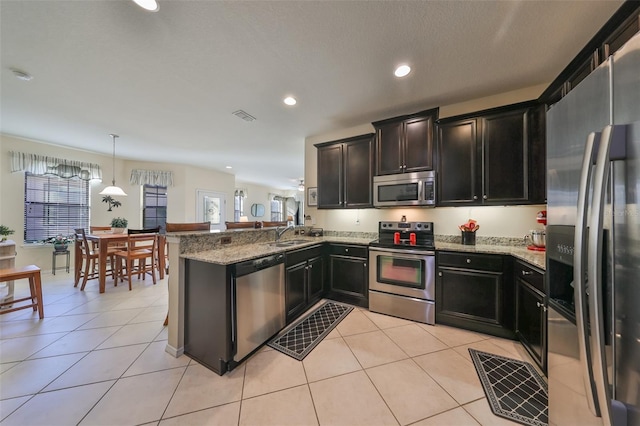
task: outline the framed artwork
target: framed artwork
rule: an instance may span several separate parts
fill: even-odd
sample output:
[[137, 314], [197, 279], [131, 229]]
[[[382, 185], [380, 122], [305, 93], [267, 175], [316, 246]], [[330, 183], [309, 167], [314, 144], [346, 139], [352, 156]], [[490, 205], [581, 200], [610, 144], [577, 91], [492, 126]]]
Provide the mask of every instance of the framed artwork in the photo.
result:
[[307, 190], [307, 205], [310, 206], [317, 206], [318, 202], [317, 197], [317, 187], [308, 187]]

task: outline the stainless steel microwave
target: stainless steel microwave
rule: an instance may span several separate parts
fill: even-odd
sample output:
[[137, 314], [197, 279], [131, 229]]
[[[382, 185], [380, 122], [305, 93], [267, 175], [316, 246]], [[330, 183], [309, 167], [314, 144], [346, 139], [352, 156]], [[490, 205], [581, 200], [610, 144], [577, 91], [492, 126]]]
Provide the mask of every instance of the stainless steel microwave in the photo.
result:
[[436, 201], [436, 175], [434, 171], [425, 171], [423, 172], [406, 173], [380, 176], [374, 176], [373, 181], [374, 203], [374, 207], [418, 206], [431, 207], [435, 207]]

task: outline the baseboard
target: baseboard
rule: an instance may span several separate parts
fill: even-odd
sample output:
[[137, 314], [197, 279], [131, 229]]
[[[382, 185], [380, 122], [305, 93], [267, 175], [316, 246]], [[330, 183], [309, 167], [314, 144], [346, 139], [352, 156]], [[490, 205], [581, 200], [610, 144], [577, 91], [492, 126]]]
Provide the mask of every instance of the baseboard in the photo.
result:
[[183, 355], [184, 353], [184, 347], [177, 348], [177, 349], [172, 346], [168, 344], [166, 345], [165, 351], [176, 358], [177, 358]]

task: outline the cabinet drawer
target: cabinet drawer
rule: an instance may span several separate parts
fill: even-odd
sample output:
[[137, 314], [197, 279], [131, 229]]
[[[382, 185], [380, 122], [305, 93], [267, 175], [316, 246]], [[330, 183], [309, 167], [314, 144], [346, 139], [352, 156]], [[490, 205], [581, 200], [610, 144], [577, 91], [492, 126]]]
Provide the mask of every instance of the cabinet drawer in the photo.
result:
[[350, 245], [340, 244], [335, 244], [331, 243], [329, 249], [330, 255], [341, 255], [360, 258], [367, 259], [368, 253], [368, 248], [365, 246]]
[[495, 255], [467, 253], [438, 252], [438, 266], [445, 266], [478, 270], [482, 270], [499, 272], [503, 272], [503, 258], [499, 255]]
[[545, 292], [544, 287], [544, 273], [535, 268], [527, 263], [521, 261], [517, 261], [514, 270], [515, 277], [520, 278], [531, 285], [535, 288], [543, 293]]
[[309, 247], [297, 250], [290, 251], [286, 252], [286, 265], [289, 266], [297, 264], [307, 260], [314, 257], [318, 257], [322, 255], [322, 245], [317, 245], [315, 246]]

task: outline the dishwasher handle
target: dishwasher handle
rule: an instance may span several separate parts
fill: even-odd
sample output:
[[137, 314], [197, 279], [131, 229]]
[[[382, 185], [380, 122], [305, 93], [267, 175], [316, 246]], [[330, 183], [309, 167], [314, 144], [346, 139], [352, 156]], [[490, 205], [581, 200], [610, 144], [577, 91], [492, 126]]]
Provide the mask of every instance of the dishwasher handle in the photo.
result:
[[238, 263], [235, 266], [235, 278], [243, 276], [283, 263], [285, 257], [283, 253], [279, 253], [277, 254], [260, 258]]

